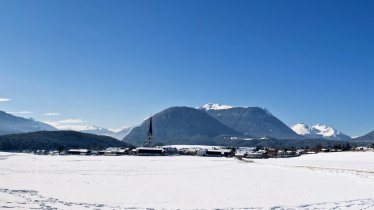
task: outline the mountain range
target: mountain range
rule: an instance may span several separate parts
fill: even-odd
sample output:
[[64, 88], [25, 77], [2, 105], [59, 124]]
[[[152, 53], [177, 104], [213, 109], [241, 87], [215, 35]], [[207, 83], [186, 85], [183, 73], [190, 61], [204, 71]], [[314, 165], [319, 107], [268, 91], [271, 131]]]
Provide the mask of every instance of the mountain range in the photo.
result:
[[[172, 107], [158, 113], [153, 116], [153, 132], [154, 142], [165, 144], [209, 144], [216, 145], [218, 140], [222, 140], [224, 136], [239, 136], [240, 133], [228, 127], [212, 117], [203, 110], [187, 107]], [[150, 119], [146, 119], [140, 126], [133, 128], [131, 132], [123, 139], [124, 141], [137, 146], [142, 145], [147, 139], [147, 133], [150, 121]]]
[[128, 127], [126, 127], [116, 132], [108, 129], [96, 126], [91, 126], [84, 130], [79, 130], [79, 132], [93, 134], [98, 135], [109, 136], [119, 140], [122, 140], [125, 136], [129, 134], [133, 128], [132, 126]]
[[[351, 140], [351, 137], [329, 126], [318, 124], [311, 127], [300, 123], [290, 128], [265, 108], [255, 107], [236, 107], [227, 105], [211, 104], [206, 104], [195, 109], [188, 107], [173, 107], [160, 112], [154, 116], [154, 142], [165, 144], [200, 144], [223, 145], [259, 145], [264, 144], [291, 145], [287, 143], [309, 146], [318, 142], [324, 145], [328, 145], [337, 144]], [[147, 131], [149, 124], [149, 118], [139, 126], [134, 128], [123, 140], [134, 145], [141, 145], [147, 140]], [[372, 140], [374, 143], [374, 137], [369, 136]], [[208, 114], [212, 119], [207, 116]]]
[[346, 141], [351, 139], [351, 137], [341, 132], [334, 128], [327, 126], [328, 125], [317, 124], [313, 126], [309, 127], [310, 126], [303, 124], [305, 123], [299, 123], [292, 126], [292, 130], [294, 131], [298, 134], [307, 138], [312, 139], [316, 139], [320, 138], [330, 140], [344, 140]]
[[57, 129], [45, 123], [40, 122], [33, 119], [28, 119], [12, 115], [3, 111], [0, 111], [0, 135], [13, 134], [24, 133], [40, 131], [57, 131]]
[[374, 131], [371, 132], [363, 136], [352, 139], [355, 141], [367, 142], [374, 143]]
[[133, 147], [133, 146], [122, 141], [106, 136], [101, 136], [92, 134], [88, 134], [74, 131], [39, 131], [37, 132], [26, 133], [18, 134], [13, 134], [0, 136], [0, 151], [12, 151], [35, 150], [58, 150], [59, 148], [68, 149], [75, 148], [98, 149], [104, 149], [108, 147]]
[[[0, 111], [0, 135], [15, 134], [34, 132], [41, 131], [56, 131], [60, 130], [51, 125], [35, 120], [31, 118], [29, 119], [12, 115], [3, 111]], [[98, 135], [109, 136], [121, 140], [131, 131], [133, 127], [126, 127], [121, 130], [117, 132], [112, 131], [108, 129], [96, 126], [89, 126], [86, 130], [79, 130], [79, 132], [93, 134]]]
[[216, 119], [223, 124], [233, 129], [241, 134], [257, 138], [270, 137], [280, 139], [299, 139], [303, 138], [296, 133], [285, 124], [277, 118], [266, 109], [258, 107], [234, 107], [226, 105], [211, 104], [207, 104], [197, 109], [206, 111], [209, 115]]
[[[354, 142], [374, 143], [374, 131], [364, 136], [358, 138], [352, 139], [347, 135], [329, 126], [318, 124], [310, 127], [302, 123], [298, 123], [290, 128], [265, 108], [255, 107], [236, 107], [227, 105], [211, 104], [206, 104], [198, 108], [185, 107], [172, 107], [164, 110], [158, 113], [153, 116], [153, 131], [154, 143], [167, 144], [194, 144], [217, 145], [262, 145], [260, 144], [289, 145], [291, 142], [306, 145], [315, 143], [321, 141], [330, 144], [347, 141]], [[41, 131], [58, 131], [52, 126], [32, 119], [28, 119], [14, 116], [6, 112], [0, 111], [0, 135], [27, 133]], [[149, 123], [149, 119], [145, 119], [139, 126], [133, 127], [127, 127], [117, 132], [112, 130], [103, 128], [96, 126], [91, 126], [86, 129], [78, 132], [104, 136], [110, 136], [131, 144], [138, 146], [143, 144], [147, 139], [147, 134]]]

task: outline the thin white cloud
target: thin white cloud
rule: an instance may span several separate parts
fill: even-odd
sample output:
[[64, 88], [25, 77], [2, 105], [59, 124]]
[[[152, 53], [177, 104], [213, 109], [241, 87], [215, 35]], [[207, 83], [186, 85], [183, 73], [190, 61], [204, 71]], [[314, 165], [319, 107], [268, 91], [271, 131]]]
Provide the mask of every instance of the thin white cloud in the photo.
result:
[[124, 130], [122, 129], [133, 127], [131, 126], [123, 126], [119, 128], [109, 128], [107, 129], [113, 132], [118, 132]]
[[42, 114], [45, 116], [59, 116], [60, 114], [61, 113], [52, 112], [48, 112], [50, 113], [46, 113]]
[[27, 111], [17, 111], [15, 112], [9, 112], [7, 113], [14, 114], [33, 114], [33, 112]]
[[89, 122], [79, 119], [64, 119], [66, 120], [52, 121], [44, 121], [44, 123], [46, 123], [60, 130], [74, 130], [76, 131], [87, 130], [93, 126], [87, 124], [85, 124]]
[[11, 101], [11, 99], [7, 98], [0, 98], [0, 102], [4, 102]]
[[89, 129], [93, 126], [87, 125], [62, 125], [56, 124], [45, 122], [46, 123], [51, 125], [56, 128], [60, 130], [71, 130], [78, 131], [87, 130], [91, 130]]
[[89, 121], [84, 121], [80, 119], [65, 119], [67, 120], [64, 120], [56, 121], [61, 124], [76, 124], [85, 123]]

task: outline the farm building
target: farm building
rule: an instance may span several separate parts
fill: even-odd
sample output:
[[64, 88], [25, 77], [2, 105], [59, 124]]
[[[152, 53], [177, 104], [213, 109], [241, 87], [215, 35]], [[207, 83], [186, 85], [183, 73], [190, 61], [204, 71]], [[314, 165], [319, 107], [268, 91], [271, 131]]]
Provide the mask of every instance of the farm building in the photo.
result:
[[91, 154], [91, 151], [87, 149], [69, 149], [68, 152], [69, 155], [87, 155]]

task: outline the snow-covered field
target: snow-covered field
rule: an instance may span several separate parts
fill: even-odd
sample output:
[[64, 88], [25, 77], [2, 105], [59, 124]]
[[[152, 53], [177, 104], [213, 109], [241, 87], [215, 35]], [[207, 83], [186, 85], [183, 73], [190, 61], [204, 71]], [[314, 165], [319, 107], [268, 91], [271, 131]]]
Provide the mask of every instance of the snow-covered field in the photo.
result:
[[221, 208], [286, 209], [374, 209], [374, 152], [346, 152], [344, 153], [329, 153], [303, 156], [295, 158], [243, 161], [232, 158], [216, 158], [184, 156], [166, 157], [149, 157], [127, 156], [108, 157], [98, 156], [39, 156], [27, 154], [0, 153], [0, 209], [54, 209], [126, 209], [130, 208], [203, 209]]

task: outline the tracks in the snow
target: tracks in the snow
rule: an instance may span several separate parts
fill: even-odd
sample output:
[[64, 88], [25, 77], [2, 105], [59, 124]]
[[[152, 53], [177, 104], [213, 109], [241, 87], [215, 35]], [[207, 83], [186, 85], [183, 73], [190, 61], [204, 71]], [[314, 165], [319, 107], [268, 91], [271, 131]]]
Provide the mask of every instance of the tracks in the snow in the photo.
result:
[[374, 171], [369, 171], [354, 169], [338, 168], [328, 167], [314, 166], [296, 165], [290, 164], [270, 163], [258, 162], [254, 159], [241, 158], [236, 158], [241, 161], [242, 161], [259, 165], [264, 165], [277, 167], [286, 168], [305, 169], [313, 171], [319, 171], [337, 174], [348, 175], [352, 175], [369, 180], [374, 182]]

